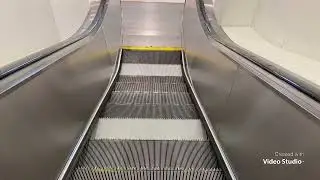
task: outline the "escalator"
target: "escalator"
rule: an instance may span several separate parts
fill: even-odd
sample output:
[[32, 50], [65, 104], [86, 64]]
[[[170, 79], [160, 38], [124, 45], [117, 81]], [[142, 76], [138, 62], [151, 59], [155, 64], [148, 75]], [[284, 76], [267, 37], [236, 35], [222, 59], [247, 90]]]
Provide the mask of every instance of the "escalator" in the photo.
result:
[[88, 141], [85, 145], [71, 174], [69, 179], [73, 180], [130, 179], [148, 179], [152, 180], [175, 179], [187, 180], [192, 179], [215, 180], [223, 180], [225, 176], [221, 168], [216, 154], [209, 140], [203, 127], [195, 104], [191, 98], [182, 68], [182, 51], [176, 50], [168, 50], [164, 51], [124, 49], [121, 54], [121, 62], [120, 71], [113, 88], [111, 95], [102, 108], [97, 124]]
[[[320, 175], [318, 158], [320, 149], [318, 141], [320, 137], [320, 104], [290, 83], [267, 71], [243, 56], [235, 50], [219, 43], [215, 38], [214, 28], [210, 23], [205, 4], [213, 1], [202, 1], [187, 0], [182, 3], [159, 3], [110, 0], [101, 0], [96, 16], [85, 33], [36, 54], [12, 69], [0, 74], [0, 168], [0, 179], [65, 180], [192, 180], [230, 180], [243, 179], [254, 180], [285, 179], [298, 180], [303, 179], [318, 180]], [[279, 159], [274, 156], [275, 152], [296, 152], [304, 155], [298, 158], [304, 161], [302, 165], [282, 166], [264, 164], [264, 159]]]

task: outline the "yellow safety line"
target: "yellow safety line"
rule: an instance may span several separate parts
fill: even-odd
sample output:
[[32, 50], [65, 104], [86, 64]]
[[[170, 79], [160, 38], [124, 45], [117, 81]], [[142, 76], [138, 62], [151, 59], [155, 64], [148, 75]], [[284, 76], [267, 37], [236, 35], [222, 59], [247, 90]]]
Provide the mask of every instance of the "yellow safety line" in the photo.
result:
[[[183, 48], [179, 47], [173, 47], [157, 46], [122, 46], [121, 48], [126, 50], [130, 50], [145, 51], [179, 51], [184, 50]], [[208, 59], [203, 56], [203, 55], [192, 53], [194, 52], [186, 52], [185, 50], [186, 55], [190, 55], [192, 58], [196, 58], [198, 60], [205, 60]]]
[[166, 47], [150, 46], [122, 46], [122, 49], [129, 50], [133, 50], [148, 51], [180, 51], [183, 49], [180, 47]]

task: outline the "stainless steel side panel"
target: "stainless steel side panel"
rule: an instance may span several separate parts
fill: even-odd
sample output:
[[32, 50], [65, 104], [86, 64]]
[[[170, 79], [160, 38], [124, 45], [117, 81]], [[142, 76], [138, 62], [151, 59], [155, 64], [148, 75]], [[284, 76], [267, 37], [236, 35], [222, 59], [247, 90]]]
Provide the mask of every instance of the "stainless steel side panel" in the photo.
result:
[[90, 116], [108, 83], [112, 70], [113, 61], [107, 53], [103, 37], [100, 32], [94, 42], [89, 44], [75, 52], [69, 55], [46, 71], [4, 97], [0, 98], [0, 112], [1, 116], [0, 125], [0, 172], [1, 178], [10, 180], [17, 179], [54, 179], [58, 175], [59, 171], [73, 146], [85, 123]]
[[[186, 50], [189, 69], [193, 84], [204, 108], [212, 123], [226, 152], [239, 179], [252, 180], [281, 180], [285, 179], [296, 180], [306, 179], [311, 180], [319, 179], [320, 175], [319, 166], [320, 168], [320, 145], [319, 141], [320, 135], [320, 124], [319, 117], [313, 116], [297, 104], [285, 97], [282, 93], [260, 79], [257, 75], [250, 72], [244, 67], [232, 61], [230, 57], [221, 53], [217, 46], [213, 46], [208, 40], [201, 27], [197, 12], [196, 5], [194, 0], [187, 0], [185, 8], [183, 25], [184, 35], [184, 46]], [[304, 162], [300, 165], [265, 165], [262, 159], [299, 159]], [[304, 153], [293, 157], [280, 157], [275, 155], [276, 152], [296, 153]]]
[[121, 8], [120, 1], [118, 0], [109, 0], [108, 3], [108, 8], [104, 19], [102, 23], [102, 27], [101, 27], [108, 46], [108, 51], [112, 53], [113, 57], [116, 58], [117, 53], [121, 44]]
[[[84, 127], [94, 110], [108, 84], [114, 68], [115, 60], [110, 53], [110, 47], [116, 48], [115, 38], [118, 37], [118, 45], [120, 42], [120, 26], [118, 26], [118, 34], [113, 34], [114, 37], [112, 45], [107, 44], [105, 36], [108, 32], [107, 26], [101, 28], [90, 42], [54, 63], [31, 79], [0, 98], [0, 179], [11, 180], [23, 179], [38, 180], [52, 180], [57, 178]], [[117, 15], [111, 17], [120, 21], [120, 10]], [[47, 56], [48, 60], [57, 56]]]

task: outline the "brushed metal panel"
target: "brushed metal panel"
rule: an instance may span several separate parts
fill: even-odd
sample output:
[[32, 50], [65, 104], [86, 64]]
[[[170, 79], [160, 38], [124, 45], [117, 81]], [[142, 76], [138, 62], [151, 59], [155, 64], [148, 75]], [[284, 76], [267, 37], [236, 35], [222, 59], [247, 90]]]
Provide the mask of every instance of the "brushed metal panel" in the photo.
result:
[[108, 51], [112, 52], [112, 58], [116, 58], [119, 48], [121, 41], [121, 8], [120, 1], [118, 0], [109, 0], [108, 3], [108, 8], [104, 17], [102, 25], [102, 30], [108, 46]]
[[[226, 104], [221, 113], [224, 117], [215, 118], [216, 124], [220, 128], [219, 135], [224, 142], [227, 150], [237, 169], [238, 174], [241, 179], [260, 179], [264, 180], [271, 179], [318, 179], [320, 174], [317, 168], [320, 164], [318, 160], [320, 147], [317, 139], [320, 137], [320, 121], [296, 105], [274, 90], [258, 80], [241, 68], [238, 74]], [[287, 159], [300, 159], [305, 162], [301, 165], [263, 165], [262, 159], [266, 158], [273, 159], [281, 159], [286, 157], [275, 157], [274, 152], [300, 152], [304, 153], [304, 157], [290, 157]]]
[[[261, 180], [278, 179], [291, 179], [295, 180], [306, 179], [319, 179], [320, 175], [318, 168], [320, 166], [319, 157], [320, 145], [318, 141], [320, 137], [320, 122], [317, 116], [314, 116], [302, 108], [304, 106], [293, 102], [301, 102], [308, 103], [306, 99], [302, 98], [296, 101], [290, 99], [299, 97], [299, 95], [287, 97], [288, 93], [292, 93], [289, 86], [283, 86], [286, 96], [281, 90], [274, 88], [277, 86], [276, 81], [266, 83], [261, 77], [266, 76], [267, 73], [260, 70], [254, 73], [248, 71], [248, 66], [240, 65], [236, 61], [232, 60], [225, 50], [223, 55], [218, 46], [213, 46], [208, 40], [201, 26], [198, 16], [196, 2], [191, 0], [187, 0], [185, 8], [183, 25], [184, 35], [184, 46], [186, 50], [189, 70], [193, 83], [201, 102], [215, 129], [218, 133], [219, 138], [232, 165], [236, 172], [239, 179], [257, 179]], [[302, 165], [264, 165], [262, 159], [266, 158], [281, 159], [283, 157], [276, 157], [274, 152], [301, 152], [305, 154], [301, 157], [290, 157], [287, 159], [292, 159], [296, 158], [304, 161]], [[269, 79], [274, 77], [268, 75]]]
[[[96, 106], [109, 82], [114, 68], [115, 60], [114, 55], [115, 49], [118, 49], [120, 41], [120, 23], [117, 27], [113, 26], [113, 31], [108, 31], [109, 27], [104, 25], [97, 33], [94, 37], [89, 37], [89, 41], [82, 47], [77, 49], [65, 56], [61, 57], [54, 55], [46, 57], [45, 61], [56, 62], [45, 69], [44, 69], [26, 82], [13, 89], [0, 97], [0, 112], [1, 116], [0, 125], [0, 169], [1, 179], [11, 180], [22, 179], [31, 179], [35, 180], [52, 179], [56, 179], [68, 156]], [[118, 1], [118, 5], [109, 6], [109, 8], [118, 8], [118, 16], [106, 17], [104, 23], [108, 23], [108, 18], [116, 19], [120, 22], [120, 4]], [[118, 35], [113, 33], [113, 39], [107, 39], [104, 37], [110, 37], [112, 32], [118, 32]], [[57, 62], [50, 60], [52, 58], [62, 58]], [[118, 45], [116, 39], [118, 36]], [[118, 31], [114, 30], [118, 27]], [[108, 32], [108, 36], [104, 32]]]
[[[236, 64], [228, 59], [214, 47], [210, 43], [204, 33], [199, 20], [195, 2], [191, 1], [186, 1], [186, 5], [184, 13], [183, 29], [184, 35], [184, 46], [187, 57], [187, 66], [195, 88], [200, 98], [207, 99], [203, 103], [207, 109], [211, 110], [206, 112], [209, 117], [220, 115], [220, 107], [226, 104], [227, 98], [231, 91], [234, 80], [237, 74], [238, 68]], [[214, 127], [217, 132], [219, 127]], [[216, 122], [212, 121], [213, 125]]]
[[164, 3], [126, 2], [122, 2], [122, 31], [123, 45], [136, 46], [168, 46], [181, 47], [182, 16], [183, 12], [183, 3]]
[[83, 127], [90, 116], [103, 92], [107, 85], [112, 72], [113, 61], [110, 57], [106, 50], [106, 45], [103, 36], [100, 32], [93, 42], [67, 56], [47, 70], [12, 92], [1, 98], [0, 103], [0, 112], [1, 116], [0, 127], [0, 166], [1, 178], [9, 180], [22, 179], [30, 179], [39, 180], [56, 178]]

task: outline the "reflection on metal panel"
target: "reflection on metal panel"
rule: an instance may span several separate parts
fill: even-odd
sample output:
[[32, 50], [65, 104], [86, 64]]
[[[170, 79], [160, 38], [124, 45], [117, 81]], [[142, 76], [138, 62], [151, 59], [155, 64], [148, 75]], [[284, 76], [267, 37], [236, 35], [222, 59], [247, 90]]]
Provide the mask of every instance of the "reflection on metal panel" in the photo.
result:
[[1, 116], [0, 127], [0, 136], [2, 137], [0, 141], [0, 173], [2, 178], [7, 179], [30, 179], [39, 180], [56, 178], [76, 140], [86, 122], [90, 116], [103, 92], [107, 85], [112, 72], [113, 62], [107, 52], [105, 43], [101, 32], [93, 42], [65, 57], [58, 63], [54, 65], [49, 69], [12, 92], [1, 98], [0, 105], [0, 112]]
[[[1, 96], [0, 103], [0, 112], [1, 116], [0, 125], [0, 169], [1, 179], [13, 180], [18, 179], [31, 179], [36, 180], [53, 179], [57, 178], [85, 125], [89, 119], [107, 86], [113, 71], [115, 60], [110, 52], [109, 45], [117, 50], [116, 37], [118, 37], [118, 46], [120, 41], [120, 36], [115, 34], [112, 42], [107, 46], [106, 42], [111, 39], [105, 39], [105, 35], [101, 28], [94, 37], [88, 38], [87, 44], [77, 50], [68, 49], [73, 52], [63, 57], [54, 54], [50, 56], [46, 57], [45, 61], [54, 62], [51, 58], [62, 58], [39, 73], [20, 86]], [[120, 11], [118, 17], [112, 15], [112, 18], [120, 20]], [[118, 34], [120, 31], [120, 22], [119, 24], [118, 29]], [[102, 28], [110, 28], [106, 26]]]
[[181, 26], [183, 10], [183, 4], [165, 3], [154, 3], [132, 2], [122, 2], [122, 27], [122, 31], [123, 45], [138, 46], [166, 46], [181, 47]]
[[[224, 148], [236, 172], [239, 179], [257, 179], [261, 180], [280, 179], [290, 179], [295, 180], [306, 179], [310, 179], [314, 180], [319, 179], [320, 173], [318, 170], [320, 154], [319, 155], [320, 147], [318, 140], [320, 137], [320, 125], [319, 119], [311, 115], [283, 95], [281, 91], [276, 90], [262, 81], [258, 75], [248, 72], [247, 67], [238, 65], [227, 56], [222, 53], [216, 48], [220, 46], [213, 46], [205, 35], [200, 23], [196, 7], [195, 1], [191, 0], [187, 0], [183, 23], [184, 35], [184, 45], [186, 49], [189, 69], [193, 82], [195, 88], [210, 120], [218, 134]], [[286, 157], [275, 156], [275, 152], [300, 152], [305, 153], [300, 157], [287, 157], [289, 159], [300, 159], [304, 161], [302, 165], [264, 165], [263, 159], [282, 159]]]
[[109, 51], [112, 52], [113, 58], [117, 58], [116, 57], [121, 41], [120, 42], [121, 36], [121, 10], [120, 1], [118, 0], [109, 0], [108, 3], [108, 9], [103, 20], [103, 25], [102, 23], [103, 31], [104, 35], [107, 42], [108, 48]]

